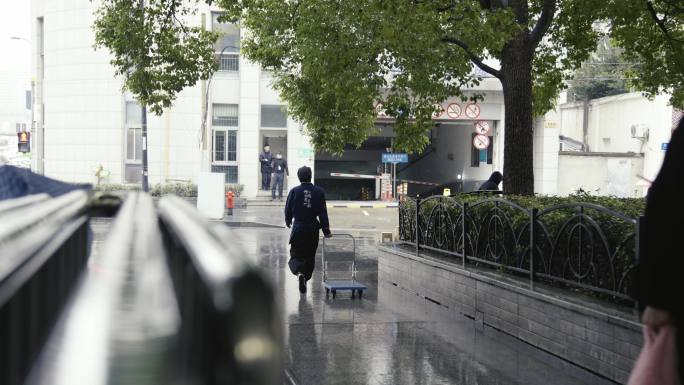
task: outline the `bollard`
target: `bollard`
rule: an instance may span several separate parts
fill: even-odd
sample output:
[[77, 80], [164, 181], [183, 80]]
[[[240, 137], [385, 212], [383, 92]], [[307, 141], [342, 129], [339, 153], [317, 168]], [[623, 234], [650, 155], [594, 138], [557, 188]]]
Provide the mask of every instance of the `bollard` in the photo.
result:
[[232, 191], [228, 191], [227, 193], [226, 191], [226, 199], [227, 215], [233, 216], [234, 200], [234, 194]]

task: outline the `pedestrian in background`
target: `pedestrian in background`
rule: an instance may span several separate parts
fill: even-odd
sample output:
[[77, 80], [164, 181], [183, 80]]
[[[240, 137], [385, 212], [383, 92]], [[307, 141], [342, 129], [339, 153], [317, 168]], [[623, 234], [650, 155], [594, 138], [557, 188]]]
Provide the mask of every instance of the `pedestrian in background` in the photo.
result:
[[298, 277], [300, 293], [306, 293], [306, 282], [311, 279], [315, 266], [315, 257], [319, 240], [319, 232], [321, 228], [325, 237], [331, 237], [324, 190], [318, 186], [314, 186], [311, 182], [312, 176], [311, 168], [304, 166], [298, 170], [297, 175], [301, 184], [289, 192], [285, 208], [285, 221], [288, 228], [292, 227], [290, 238], [290, 259], [288, 265], [292, 273]]
[[502, 174], [498, 171], [494, 171], [491, 175], [488, 180], [483, 183], [478, 190], [483, 191], [500, 191], [499, 188], [499, 184], [502, 182], [503, 178]]
[[286, 159], [285, 160], [279, 151], [272, 163], [273, 177], [272, 190], [272, 201], [276, 200], [276, 189], [278, 189], [278, 198], [281, 202], [283, 199], [283, 190], [284, 178], [286, 175], [289, 176], [289, 172]]
[[272, 167], [273, 157], [270, 151], [270, 147], [267, 143], [263, 148], [263, 152], [261, 152], [259, 156], [259, 160], [261, 165], [262, 185], [262, 190], [269, 190], [271, 183]]
[[[673, 134], [659, 174], [648, 191], [645, 214], [642, 223], [642, 235], [640, 239], [640, 258], [637, 269], [636, 282], [636, 298], [645, 308], [641, 317], [645, 326], [646, 344], [633, 373], [631, 384], [650, 384], [659, 379], [653, 377], [653, 372], [662, 373], [669, 369], [661, 367], [664, 362], [673, 362], [676, 368], [669, 368], [671, 373], [678, 374], [680, 379], [684, 377], [684, 334], [681, 330], [684, 326], [684, 281], [681, 276], [681, 260], [684, 255], [679, 241], [684, 227], [684, 150], [684, 120], [682, 120]], [[677, 382], [667, 380], [665, 376], [659, 383], [669, 385]], [[665, 354], [676, 357], [652, 357]], [[642, 360], [652, 364], [646, 366]], [[662, 341], [663, 337], [669, 341]]]

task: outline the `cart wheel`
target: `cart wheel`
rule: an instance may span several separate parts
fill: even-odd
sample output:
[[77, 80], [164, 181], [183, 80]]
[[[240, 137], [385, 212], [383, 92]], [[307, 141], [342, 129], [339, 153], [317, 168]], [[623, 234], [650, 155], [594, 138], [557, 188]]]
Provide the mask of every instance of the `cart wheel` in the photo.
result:
[[352, 290], [351, 293], [351, 298], [354, 299], [355, 297], [355, 290]]
[[336, 290], [333, 289], [332, 292], [332, 296], [334, 300], [336, 297]]

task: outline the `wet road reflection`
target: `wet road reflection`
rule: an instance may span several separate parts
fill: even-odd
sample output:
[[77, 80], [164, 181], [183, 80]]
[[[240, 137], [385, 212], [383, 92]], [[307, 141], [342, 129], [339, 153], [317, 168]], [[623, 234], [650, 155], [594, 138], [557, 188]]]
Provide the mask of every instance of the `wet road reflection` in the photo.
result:
[[317, 258], [317, 266], [306, 295], [299, 295], [296, 278], [287, 269], [288, 247], [288, 229], [235, 228], [242, 237], [246, 249], [273, 279], [285, 321], [286, 367], [297, 384], [535, 384], [612, 384], [564, 361], [536, 349], [512, 337], [489, 328], [478, 332], [473, 321], [448, 308], [437, 305], [385, 282], [378, 282], [377, 267], [378, 252], [373, 234], [357, 232], [357, 279], [369, 287], [363, 300], [352, 300], [347, 292], [339, 293], [336, 299], [326, 299], [321, 280], [320, 249]]

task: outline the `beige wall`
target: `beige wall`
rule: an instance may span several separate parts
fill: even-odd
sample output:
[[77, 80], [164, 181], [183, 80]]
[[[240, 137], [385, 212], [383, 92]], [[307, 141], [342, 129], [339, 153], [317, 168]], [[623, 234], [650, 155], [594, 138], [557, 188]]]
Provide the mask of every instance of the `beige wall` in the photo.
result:
[[644, 195], [644, 188], [636, 184], [640, 181], [637, 175], [643, 170], [644, 158], [639, 156], [632, 156], [612, 154], [596, 154], [584, 155], [569, 153], [561, 153], [558, 158], [558, 195], [564, 195], [571, 194], [581, 188], [586, 191], [598, 195], [613, 195], [621, 197], [640, 197]]

